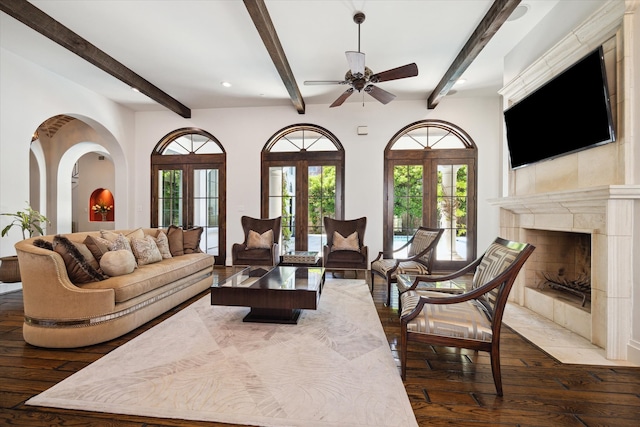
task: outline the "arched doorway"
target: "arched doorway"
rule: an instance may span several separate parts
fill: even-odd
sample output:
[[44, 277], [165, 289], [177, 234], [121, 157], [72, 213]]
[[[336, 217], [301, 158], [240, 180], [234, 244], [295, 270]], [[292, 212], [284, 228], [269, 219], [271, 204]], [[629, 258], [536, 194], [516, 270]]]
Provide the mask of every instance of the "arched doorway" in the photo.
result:
[[[31, 141], [30, 182], [30, 192], [29, 197], [31, 206], [46, 215], [51, 221], [46, 233], [67, 233], [75, 231], [87, 231], [102, 228], [114, 228], [116, 223], [126, 224], [127, 218], [122, 216], [110, 224], [98, 225], [89, 221], [88, 202], [91, 192], [99, 187], [109, 187], [121, 200], [122, 213], [127, 211], [127, 175], [123, 153], [114, 136], [103, 126], [87, 117], [62, 114], [50, 118], [41, 123], [33, 134]], [[94, 166], [106, 163], [110, 165], [106, 168]], [[85, 163], [85, 167], [79, 167], [80, 163]]]

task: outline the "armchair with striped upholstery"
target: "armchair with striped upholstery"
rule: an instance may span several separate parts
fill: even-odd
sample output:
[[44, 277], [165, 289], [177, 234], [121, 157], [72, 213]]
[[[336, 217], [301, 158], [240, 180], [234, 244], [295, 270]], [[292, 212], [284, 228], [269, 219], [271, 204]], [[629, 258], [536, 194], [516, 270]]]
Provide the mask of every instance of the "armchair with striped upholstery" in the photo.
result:
[[[387, 297], [386, 306], [390, 305], [391, 293], [391, 284], [396, 282], [398, 274], [424, 275], [431, 274], [431, 266], [436, 247], [444, 229], [435, 228], [419, 227], [409, 241], [403, 246], [392, 251], [380, 251], [376, 259], [371, 262], [371, 271], [372, 291], [376, 274], [381, 277], [387, 282]], [[406, 258], [395, 258], [396, 255], [406, 249], [408, 246], [408, 253]]]
[[[401, 326], [401, 373], [403, 380], [406, 379], [407, 363], [407, 344], [411, 341], [438, 346], [464, 348], [490, 353], [491, 365], [494, 383], [498, 395], [503, 396], [500, 366], [500, 358], [499, 345], [503, 314], [510, 291], [518, 273], [535, 248], [529, 244], [510, 241], [498, 237], [480, 258], [457, 272], [444, 276], [428, 276], [416, 278], [412, 286], [400, 295], [402, 306], [400, 318]], [[447, 294], [431, 290], [422, 290], [418, 288], [420, 282], [440, 282], [457, 278], [474, 272], [470, 291], [460, 294]]]

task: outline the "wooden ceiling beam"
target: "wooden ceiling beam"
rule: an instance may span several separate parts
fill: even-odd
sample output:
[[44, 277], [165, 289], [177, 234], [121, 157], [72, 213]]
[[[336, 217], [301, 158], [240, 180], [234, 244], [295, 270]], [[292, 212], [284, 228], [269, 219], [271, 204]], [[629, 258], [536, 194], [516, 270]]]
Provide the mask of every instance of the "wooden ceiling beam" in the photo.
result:
[[493, 4], [480, 23], [476, 28], [434, 90], [428, 98], [427, 105], [428, 109], [434, 109], [438, 104], [441, 99], [445, 96], [468, 67], [474, 60], [511, 14], [516, 7], [520, 4], [521, 0], [495, 0]]
[[299, 114], [305, 114], [305, 103], [298, 87], [294, 76], [291, 70], [287, 59], [265, 4], [263, 0], [243, 0], [245, 5], [262, 40], [288, 92], [293, 103]]
[[107, 54], [27, 1], [21, 0], [1, 0], [0, 9], [4, 12], [70, 51], [133, 88], [134, 88], [165, 107], [185, 118], [191, 118], [191, 110], [187, 107]]

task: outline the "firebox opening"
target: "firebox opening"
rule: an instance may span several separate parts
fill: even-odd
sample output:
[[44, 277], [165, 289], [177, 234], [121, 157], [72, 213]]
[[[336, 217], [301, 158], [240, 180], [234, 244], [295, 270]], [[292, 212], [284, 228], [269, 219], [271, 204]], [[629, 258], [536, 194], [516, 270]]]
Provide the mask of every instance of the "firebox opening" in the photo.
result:
[[536, 246], [535, 259], [527, 265], [526, 286], [537, 290], [555, 299], [589, 312], [591, 311], [591, 234], [583, 233], [527, 229], [527, 240]]

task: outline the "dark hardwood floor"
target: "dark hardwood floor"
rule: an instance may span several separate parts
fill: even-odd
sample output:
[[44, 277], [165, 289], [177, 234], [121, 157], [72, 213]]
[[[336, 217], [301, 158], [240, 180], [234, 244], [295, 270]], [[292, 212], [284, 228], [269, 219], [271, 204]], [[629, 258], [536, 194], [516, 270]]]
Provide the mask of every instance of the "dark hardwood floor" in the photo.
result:
[[[562, 364], [508, 328], [504, 328], [501, 344], [504, 398], [496, 397], [488, 355], [469, 351], [413, 344], [410, 349], [406, 388], [420, 426], [635, 426], [640, 425], [640, 368], [625, 368]], [[223, 426], [227, 424], [197, 422], [34, 407], [23, 404], [27, 399], [47, 389], [200, 298], [204, 293], [119, 339], [104, 344], [73, 350], [52, 350], [36, 348], [25, 343], [22, 338], [22, 292], [0, 295], [0, 426]], [[390, 308], [384, 307], [385, 289], [377, 278], [374, 300], [394, 358], [398, 361], [399, 326], [395, 294]]]

